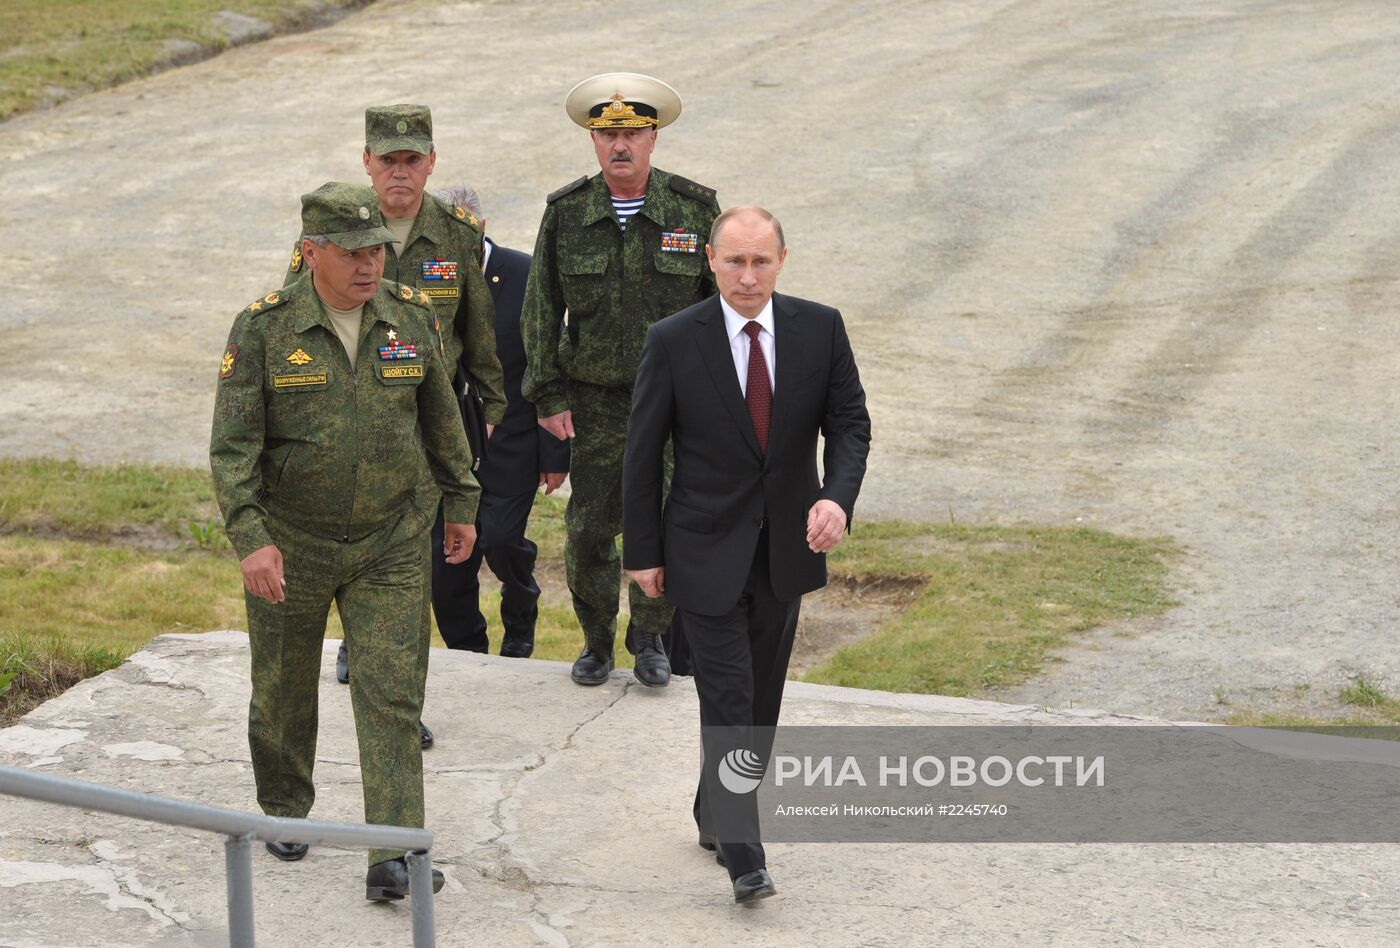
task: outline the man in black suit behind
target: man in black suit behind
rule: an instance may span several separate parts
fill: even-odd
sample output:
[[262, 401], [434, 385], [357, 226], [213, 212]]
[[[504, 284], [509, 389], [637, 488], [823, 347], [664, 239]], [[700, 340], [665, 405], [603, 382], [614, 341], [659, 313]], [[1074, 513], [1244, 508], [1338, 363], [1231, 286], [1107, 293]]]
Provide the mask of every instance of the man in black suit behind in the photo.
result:
[[[494, 304], [497, 353], [503, 369], [507, 407], [504, 419], [491, 430], [485, 455], [475, 473], [482, 489], [478, 518], [478, 543], [470, 558], [459, 565], [448, 564], [440, 554], [433, 557], [432, 602], [439, 629], [447, 647], [482, 652], [489, 651], [486, 620], [479, 607], [479, 571], [483, 557], [501, 583], [501, 616], [504, 632], [499, 654], [510, 657], [529, 657], [533, 650], [540, 591], [533, 575], [538, 547], [524, 535], [538, 486], [544, 486], [546, 495], [563, 484], [569, 468], [569, 443], [555, 438], [537, 425], [535, 407], [523, 398], [520, 390], [525, 360], [519, 320], [531, 258], [528, 254], [498, 245], [485, 238], [485, 279]], [[467, 209], [485, 223], [476, 191], [459, 185], [439, 195]], [[440, 515], [434, 535], [443, 529]]]
[[[683, 618], [691, 649], [703, 731], [776, 726], [802, 595], [826, 585], [825, 554], [839, 543], [849, 524], [866, 466], [871, 430], [862, 386], [840, 314], [825, 305], [773, 293], [787, 253], [780, 223], [761, 207], [737, 207], [719, 215], [706, 248], [720, 293], [654, 324], [648, 332], [634, 391], [624, 470], [624, 567], [649, 597], [666, 595]], [[752, 838], [720, 839], [703, 775], [694, 806], [701, 842], [728, 869], [739, 903], [775, 894], [758, 838], [756, 806], [752, 794], [736, 802], [751, 809]], [[674, 443], [675, 469], [663, 510], [663, 455], [668, 438]], [[822, 479], [817, 478], [818, 433], [825, 438]], [[750, 737], [761, 758], [769, 748]], [[706, 773], [717, 764], [707, 749]]]

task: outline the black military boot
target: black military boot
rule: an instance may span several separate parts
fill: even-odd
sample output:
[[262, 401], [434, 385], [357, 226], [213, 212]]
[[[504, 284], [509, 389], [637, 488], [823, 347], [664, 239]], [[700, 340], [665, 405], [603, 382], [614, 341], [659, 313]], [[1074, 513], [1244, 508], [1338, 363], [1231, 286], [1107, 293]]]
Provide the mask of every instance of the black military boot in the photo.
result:
[[571, 675], [573, 681], [581, 685], [597, 685], [605, 683], [615, 664], [610, 651], [606, 654], [586, 645], [582, 652], [573, 665]]
[[656, 633], [640, 633], [638, 637], [639, 648], [636, 653], [634, 663], [634, 674], [637, 680], [647, 687], [664, 687], [669, 683], [671, 672], [670, 664]]
[[[379, 863], [369, 868], [366, 878], [366, 899], [376, 901], [388, 901], [401, 900], [410, 893], [410, 877], [405, 858], [396, 858]], [[432, 889], [434, 894], [440, 891], [444, 883], [444, 876], [438, 869], [432, 869]]]
[[348, 650], [345, 642], [342, 641], [338, 650], [336, 664], [336, 678], [339, 683], [344, 684], [348, 684], [349, 678], [348, 655]]

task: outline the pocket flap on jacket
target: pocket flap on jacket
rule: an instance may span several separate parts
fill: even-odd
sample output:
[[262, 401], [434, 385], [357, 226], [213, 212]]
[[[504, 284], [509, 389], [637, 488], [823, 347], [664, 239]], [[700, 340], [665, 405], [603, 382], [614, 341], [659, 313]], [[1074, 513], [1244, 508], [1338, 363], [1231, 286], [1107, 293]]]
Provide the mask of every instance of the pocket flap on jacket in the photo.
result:
[[708, 533], [713, 532], [715, 521], [712, 515], [696, 510], [673, 501], [668, 501], [666, 508], [665, 519], [668, 523], [678, 527], [696, 532]]

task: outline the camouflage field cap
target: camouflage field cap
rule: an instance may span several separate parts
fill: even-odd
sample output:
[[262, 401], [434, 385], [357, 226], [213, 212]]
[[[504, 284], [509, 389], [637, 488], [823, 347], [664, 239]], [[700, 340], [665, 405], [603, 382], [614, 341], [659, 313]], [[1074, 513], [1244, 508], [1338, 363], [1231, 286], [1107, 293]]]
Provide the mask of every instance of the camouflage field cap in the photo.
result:
[[365, 113], [366, 145], [374, 156], [379, 156], [398, 151], [413, 151], [426, 156], [433, 151], [431, 113], [427, 106], [408, 104], [399, 104], [388, 106], [368, 107]]
[[302, 196], [302, 234], [309, 236], [323, 236], [341, 248], [353, 250], [392, 242], [395, 238], [385, 226], [379, 208], [379, 199], [372, 187], [334, 182], [329, 182], [312, 192]]
[[680, 115], [682, 104], [679, 95], [672, 87], [660, 80], [642, 74], [617, 72], [597, 75], [584, 80], [571, 89], [566, 97], [565, 110], [576, 124], [591, 130], [614, 128], [662, 128], [673, 122]]

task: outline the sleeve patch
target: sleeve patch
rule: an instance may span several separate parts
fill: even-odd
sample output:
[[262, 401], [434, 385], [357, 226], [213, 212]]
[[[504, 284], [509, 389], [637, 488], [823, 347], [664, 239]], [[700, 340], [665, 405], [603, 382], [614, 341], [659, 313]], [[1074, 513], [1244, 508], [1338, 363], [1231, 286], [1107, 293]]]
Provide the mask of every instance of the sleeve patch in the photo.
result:
[[221, 360], [220, 366], [220, 370], [218, 378], [221, 380], [230, 378], [234, 373], [239, 349], [237, 345], [233, 343], [229, 343]]

